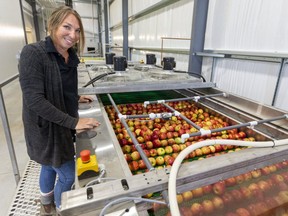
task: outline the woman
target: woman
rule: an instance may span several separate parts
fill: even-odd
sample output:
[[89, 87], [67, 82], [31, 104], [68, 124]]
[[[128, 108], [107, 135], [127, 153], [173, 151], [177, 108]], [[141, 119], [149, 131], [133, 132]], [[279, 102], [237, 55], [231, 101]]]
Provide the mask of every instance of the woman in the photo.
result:
[[[71, 8], [64, 6], [57, 9], [52, 13], [48, 23], [49, 36], [43, 41], [28, 45], [22, 49], [19, 66], [20, 76], [20, 83], [23, 94], [23, 119], [25, 135], [29, 157], [41, 165], [41, 170], [39, 179], [42, 209], [45, 213], [52, 214], [55, 209], [53, 209], [55, 203], [57, 208], [60, 208], [61, 202], [61, 193], [70, 189], [74, 182], [75, 174], [75, 170], [73, 138], [75, 130], [90, 129], [97, 127], [99, 123], [96, 119], [90, 118], [78, 118], [78, 102], [88, 102], [93, 99], [88, 96], [78, 96], [77, 91], [77, 67], [79, 60], [76, 53], [73, 48], [78, 43], [78, 50], [83, 50], [84, 44], [84, 32], [82, 22], [78, 13]], [[56, 174], [58, 178], [55, 185]]]

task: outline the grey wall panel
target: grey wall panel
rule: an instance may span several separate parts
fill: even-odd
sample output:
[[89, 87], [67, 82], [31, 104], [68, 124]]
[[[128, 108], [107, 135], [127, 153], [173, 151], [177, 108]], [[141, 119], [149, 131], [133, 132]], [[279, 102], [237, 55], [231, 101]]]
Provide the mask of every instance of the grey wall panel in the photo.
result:
[[222, 89], [227, 91], [241, 96], [247, 98], [254, 100], [267, 105], [272, 105], [273, 98], [276, 87], [280, 66], [280, 63], [265, 62], [255, 61], [251, 61], [235, 59], [217, 59], [212, 77], [213, 82], [215, 82], [218, 88]]
[[[0, 10], [0, 50], [1, 48], [0, 55], [0, 83], [6, 80], [14, 75], [18, 73], [17, 64], [18, 66], [18, 61], [16, 57], [19, 53], [22, 48], [25, 44], [24, 29], [23, 29], [19, 0], [12, 0], [10, 1], [6, 1], [1, 5]], [[14, 15], [17, 14], [17, 16]]]

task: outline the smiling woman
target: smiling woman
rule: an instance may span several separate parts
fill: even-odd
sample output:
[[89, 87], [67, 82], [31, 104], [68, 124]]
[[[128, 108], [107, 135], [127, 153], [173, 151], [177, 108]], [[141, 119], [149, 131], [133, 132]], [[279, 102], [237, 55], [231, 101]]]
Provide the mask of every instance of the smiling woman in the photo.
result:
[[74, 181], [75, 173], [74, 148], [73, 141], [76, 130], [90, 129], [98, 126], [99, 122], [93, 118], [79, 118], [78, 109], [78, 102], [89, 102], [93, 100], [90, 96], [78, 96], [78, 92], [77, 67], [80, 61], [73, 47], [78, 43], [80, 52], [84, 46], [84, 32], [82, 22], [78, 13], [71, 8], [64, 6], [56, 9], [52, 14], [48, 22], [48, 30], [50, 35], [42, 41], [25, 46], [21, 54], [19, 67], [20, 75], [20, 83], [23, 94], [23, 118], [25, 135], [29, 157], [41, 165], [40, 180], [39, 179], [42, 208], [40, 214], [55, 213], [54, 201], [57, 208], [61, 207], [61, 193], [70, 190]]

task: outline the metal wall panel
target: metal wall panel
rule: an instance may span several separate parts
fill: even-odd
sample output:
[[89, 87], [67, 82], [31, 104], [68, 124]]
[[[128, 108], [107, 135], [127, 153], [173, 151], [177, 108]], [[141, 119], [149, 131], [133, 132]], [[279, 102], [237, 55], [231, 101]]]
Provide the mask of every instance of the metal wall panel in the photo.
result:
[[214, 0], [209, 2], [209, 9], [206, 34], [205, 48], [215, 50], [231, 50], [264, 52], [275, 53], [287, 53], [288, 47], [288, 39], [287, 41], [288, 30], [286, 22], [288, 18], [287, 9], [288, 5], [288, 1], [284, 0], [270, 1], [272, 0], [253, 0], [255, 1], [247, 0]]
[[160, 0], [144, 0], [146, 1], [140, 0], [129, 0], [128, 3], [128, 10], [129, 10], [128, 14], [129, 16], [137, 14], [137, 13], [142, 11], [144, 9], [154, 5], [162, 1]]
[[[20, 5], [18, 0], [11, 0], [1, 4], [0, 11], [0, 45], [1, 49], [0, 54], [0, 63], [1, 67], [0, 71], [0, 83], [6, 80], [19, 72], [17, 67], [18, 63], [17, 57], [25, 43], [24, 30], [23, 28], [20, 10]], [[16, 17], [15, 14], [19, 14]]]
[[233, 59], [217, 59], [214, 70], [212, 76], [212, 81], [216, 83], [217, 87], [224, 90], [241, 96], [247, 98], [254, 100], [267, 105], [272, 105], [273, 100], [274, 92], [276, 88], [277, 80], [280, 68], [280, 63], [265, 62], [257, 61], [252, 61]]

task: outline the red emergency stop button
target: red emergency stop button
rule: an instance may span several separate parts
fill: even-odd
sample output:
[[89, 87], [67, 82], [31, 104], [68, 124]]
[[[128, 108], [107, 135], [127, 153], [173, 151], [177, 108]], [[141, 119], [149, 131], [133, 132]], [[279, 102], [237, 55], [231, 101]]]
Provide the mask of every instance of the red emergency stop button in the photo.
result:
[[83, 150], [80, 152], [80, 156], [83, 163], [88, 163], [90, 160], [90, 151], [88, 150]]

